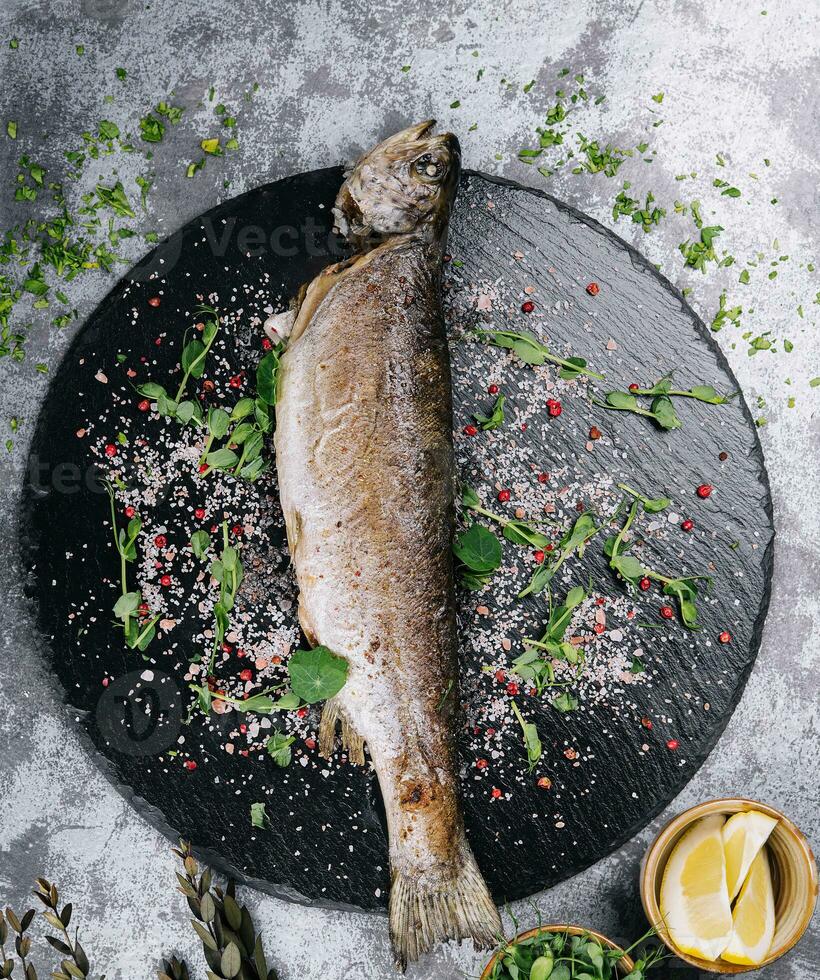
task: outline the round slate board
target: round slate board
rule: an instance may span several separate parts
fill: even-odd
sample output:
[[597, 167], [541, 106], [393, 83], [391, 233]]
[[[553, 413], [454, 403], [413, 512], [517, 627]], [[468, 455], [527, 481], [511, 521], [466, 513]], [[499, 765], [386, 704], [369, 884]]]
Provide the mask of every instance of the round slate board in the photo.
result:
[[[526, 368], [504, 351], [459, 339], [452, 347], [460, 474], [492, 505], [498, 486], [507, 485], [528, 509], [537, 492], [556, 502], [552, 516], [566, 527], [583, 507], [605, 510], [617, 482], [673, 497], [673, 522], [659, 514], [640, 557], [680, 575], [708, 569], [715, 581], [710, 599], [700, 605], [701, 632], [659, 620], [660, 595], [629, 596], [608, 570], [599, 542], [554, 585], [559, 599], [570, 583], [588, 583], [611, 604], [603, 639], [614, 630], [631, 661], [636, 643], [644, 674], [611, 675], [618, 642], [588, 648], [605, 673], [587, 682], [579, 710], [564, 715], [522, 690], [516, 698], [541, 735], [545, 753], [536, 774], [528, 776], [516, 722], [504, 724], [507, 675], [495, 675], [521, 653], [521, 636], [541, 634], [545, 620], [544, 595], [516, 604], [511, 599], [534, 568], [529, 553], [505, 544], [505, 567], [485, 594], [460, 592], [462, 699], [468, 720], [461, 735], [466, 826], [482, 870], [498, 901], [525, 897], [591, 864], [635, 834], [676, 795], [713, 748], [740, 696], [756, 655], [769, 599], [773, 534], [770, 496], [759, 440], [742, 395], [723, 407], [686, 400], [678, 404], [683, 428], [663, 433], [642, 417], [595, 407], [584, 384], [556, 382], [554, 370]], [[295, 900], [369, 909], [384, 908], [389, 886], [384, 818], [374, 775], [341, 762], [328, 767], [301, 740], [318, 722], [317, 708], [305, 720], [292, 765], [279, 770], [264, 752], [228, 755], [223, 748], [237, 717], [185, 726], [184, 664], [201, 638], [202, 625], [183, 622], [141, 655], [125, 648], [110, 615], [119, 569], [90, 443], [113, 439], [111, 399], [122, 427], [148, 425], [131, 383], [171, 378], [198, 299], [217, 293], [220, 313], [230, 313], [218, 359], [221, 378], [252, 368], [259, 356], [259, 331], [249, 316], [283, 300], [345, 250], [330, 232], [330, 209], [343, 172], [333, 167], [267, 185], [214, 208], [163, 243], [108, 296], [78, 335], [51, 384], [34, 439], [25, 497], [23, 547], [41, 632], [48, 638], [49, 666], [107, 775], [147, 818], [171, 837], [188, 837], [206, 861], [266, 891]], [[546, 195], [474, 173], [465, 173], [452, 222], [446, 297], [453, 332], [480, 320], [549, 337], [551, 349], [584, 356], [608, 377], [597, 393], [638, 381], [647, 385], [674, 368], [676, 386], [706, 383], [732, 393], [738, 386], [721, 352], [679, 293], [639, 254], [603, 227]], [[248, 586], [256, 598], [274, 581], [294, 599], [271, 474], [257, 493], [256, 564]], [[209, 506], [192, 464], [156, 488], [146, 527], [174, 532], [179, 497]], [[472, 412], [490, 408], [487, 379], [497, 379], [508, 397], [505, 427], [470, 440], [460, 432]], [[249, 803], [264, 799], [271, 824], [264, 832], [250, 825]], [[295, 609], [286, 601], [275, 623], [296, 638]], [[222, 480], [218, 506], [230, 514], [235, 484]], [[149, 435], [143, 452], [166, 453], [165, 437]], [[550, 420], [543, 399], [561, 398], [563, 416]], [[193, 584], [196, 568], [183, 560], [174, 577]], [[508, 654], [488, 623], [513, 631]], [[693, 489], [705, 481], [717, 488], [708, 501], [698, 500]], [[697, 521], [689, 536], [678, 529], [682, 515]], [[529, 318], [519, 308], [528, 294], [537, 304]], [[592, 279], [601, 286], [594, 299], [584, 289]], [[594, 444], [587, 437], [593, 423], [603, 434]], [[716, 642], [723, 629], [731, 630], [731, 644]], [[549, 791], [536, 785], [542, 774], [553, 781]], [[106, 433], [94, 421], [108, 413]]]

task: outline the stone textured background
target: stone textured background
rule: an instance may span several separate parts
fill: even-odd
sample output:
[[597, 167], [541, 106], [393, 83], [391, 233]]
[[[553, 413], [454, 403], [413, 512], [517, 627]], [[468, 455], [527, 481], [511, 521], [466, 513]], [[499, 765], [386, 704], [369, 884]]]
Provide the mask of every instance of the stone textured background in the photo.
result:
[[[57, 177], [65, 170], [61, 155], [103, 116], [134, 132], [138, 117], [171, 92], [190, 110], [157, 150], [157, 184], [141, 227], [166, 233], [218, 201], [273, 178], [350, 159], [364, 145], [410, 121], [432, 115], [461, 135], [466, 165], [543, 187], [609, 224], [612, 201], [622, 182], [598, 177], [555, 176], [548, 182], [515, 158], [549, 108], [560, 67], [586, 73], [590, 90], [606, 92], [607, 102], [590, 116], [585, 135], [629, 147], [646, 135], [659, 152], [651, 165], [629, 162], [618, 175], [633, 181], [633, 197], [652, 190], [662, 205], [699, 197], [706, 215], [727, 227], [719, 243], [741, 259], [789, 255], [772, 282], [759, 270], [748, 288], [736, 284], [739, 266], [702, 275], [684, 273], [677, 245], [690, 234], [691, 222], [673, 215], [650, 236], [621, 221], [617, 232], [640, 246], [677, 284], [693, 287], [692, 302], [710, 322], [722, 289], [744, 308], [744, 329], [791, 339], [795, 352], [749, 356], [740, 330], [727, 326], [718, 336], [751, 404], [765, 398], [763, 440], [774, 495], [777, 539], [773, 598], [759, 661], [738, 710], [710, 759], [664, 816], [615, 855], [536, 899], [546, 918], [586, 923], [620, 939], [637, 937], [644, 929], [636, 883], [640, 855], [663, 820], [691, 804], [719, 795], [740, 794], [766, 801], [788, 812], [817, 845], [820, 835], [818, 595], [820, 527], [817, 517], [820, 391], [807, 383], [820, 373], [817, 292], [816, 226], [820, 218], [817, 105], [820, 94], [820, 13], [815, 5], [789, 1], [614, 0], [375, 3], [184, 0], [5, 0], [0, 7], [0, 205], [4, 229], [19, 219], [12, 188], [18, 155], [29, 151]], [[14, 558], [19, 486], [26, 461], [26, 442], [47, 386], [33, 364], [56, 365], [74, 330], [55, 331], [44, 317], [33, 325], [25, 364], [2, 363], [0, 427], [14, 414], [23, 422], [14, 450], [3, 459], [0, 502], [6, 548], [0, 574], [4, 599], [0, 683], [0, 897], [20, 908], [36, 873], [52, 877], [75, 903], [85, 945], [111, 980], [149, 979], [160, 954], [177, 950], [199, 969], [200, 958], [180, 900], [173, 894], [169, 843], [136, 816], [89, 761], [43, 670], [21, 589], [25, 574]], [[301, 908], [245, 891], [282, 980], [375, 980], [393, 975], [384, 918]], [[183, 177], [200, 138], [216, 133], [211, 106], [195, 107], [212, 84], [220, 100], [238, 109], [240, 152], [209, 163], [193, 180]], [[409, 975], [441, 980], [479, 973], [481, 958], [466, 947], [441, 948]], [[816, 919], [798, 949], [763, 974], [772, 980], [808, 980], [818, 973], [820, 934]], [[76, 194], [116, 168], [127, 187], [147, 166], [136, 153], [92, 165]], [[112, 277], [93, 273], [71, 285], [81, 322], [112, 285]], [[717, 175], [744, 189], [743, 198], [729, 202], [710, 186]], [[121, 251], [133, 260], [146, 247], [134, 238]], [[17, 143], [4, 137], [8, 118], [20, 123]], [[241, 96], [255, 80], [261, 87], [249, 104]], [[524, 903], [514, 911], [528, 924], [535, 915]], [[125, 86], [113, 74], [117, 65], [129, 70]], [[693, 972], [669, 967], [668, 976], [692, 978]], [[676, 175], [694, 171], [698, 180], [675, 182]], [[6, 50], [11, 36], [22, 39], [18, 52]], [[660, 108], [649, 97], [662, 90], [666, 96]], [[715, 153], [722, 152], [728, 166], [716, 169]]]

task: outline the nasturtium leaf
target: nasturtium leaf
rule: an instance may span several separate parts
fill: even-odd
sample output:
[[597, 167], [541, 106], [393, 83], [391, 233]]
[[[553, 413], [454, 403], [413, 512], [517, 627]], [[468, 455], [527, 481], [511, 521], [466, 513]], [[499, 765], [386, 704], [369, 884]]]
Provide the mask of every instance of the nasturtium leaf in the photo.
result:
[[330, 698], [339, 692], [345, 684], [348, 673], [348, 663], [344, 658], [336, 655], [323, 645], [309, 650], [297, 650], [290, 659], [288, 669], [293, 692], [307, 703], [313, 703]]
[[482, 525], [475, 524], [458, 535], [454, 541], [453, 548], [456, 557], [471, 571], [475, 573], [486, 574], [494, 571], [501, 565], [502, 553], [501, 545], [495, 535]]

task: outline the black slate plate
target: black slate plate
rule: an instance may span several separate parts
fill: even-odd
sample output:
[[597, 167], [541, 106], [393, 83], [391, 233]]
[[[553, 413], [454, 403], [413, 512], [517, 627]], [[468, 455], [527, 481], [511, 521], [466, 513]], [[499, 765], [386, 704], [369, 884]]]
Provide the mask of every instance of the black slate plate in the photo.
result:
[[[218, 291], [220, 312], [244, 310], [222, 353], [221, 375], [252, 366], [260, 351], [246, 312], [290, 294], [342, 251], [327, 229], [342, 170], [333, 167], [261, 187], [215, 208], [164, 242], [108, 296], [78, 335], [51, 385], [36, 431], [26, 488], [23, 544], [40, 631], [48, 638], [48, 664], [107, 775], [147, 818], [171, 837], [184, 836], [214, 865], [266, 891], [295, 900], [369, 909], [385, 907], [388, 885], [384, 823], [373, 775], [346, 765], [325, 768], [303, 744], [288, 770], [277, 769], [262, 752], [249, 759], [222, 750], [229, 722], [206, 729], [180, 726], [186, 700], [181, 676], [160, 655], [162, 641], [148, 650], [154, 664], [125, 649], [111, 624], [112, 589], [99, 584], [119, 573], [106, 522], [108, 499], [97, 487], [89, 444], [99, 433], [75, 434], [109, 406], [114, 391], [124, 399], [118, 414], [133, 421], [140, 415], [124, 369], [134, 364], [139, 380], [167, 378], [179, 358], [181, 338], [199, 296]], [[498, 376], [509, 399], [505, 435], [459, 439], [459, 465], [487, 502], [502, 483], [526, 498], [540, 469], [554, 469], [551, 487], [586, 485], [603, 471], [653, 494], [667, 491], [677, 514], [694, 517], [697, 531], [687, 536], [670, 523], [647, 548], [659, 566], [694, 572], [709, 567], [715, 581], [713, 599], [702, 606], [699, 634], [659, 621], [657, 593], [634, 600], [648, 677], [634, 686], [615, 682], [567, 716], [522, 693], [517, 699], [539, 729], [546, 753], [537, 775], [549, 775], [554, 785], [545, 792], [527, 775], [515, 726], [489, 739], [486, 713], [504, 692], [493, 671], [522, 651], [516, 634], [509, 655], [487, 638], [486, 622], [509, 605], [509, 587], [461, 597], [463, 696], [471, 722], [462, 735], [466, 822], [473, 847], [496, 898], [514, 901], [591, 865], [633, 835], [679, 792], [718, 741], [753, 666], [769, 599], [773, 532], [768, 483], [752, 418], [741, 396], [719, 408], [687, 400], [680, 408], [684, 428], [664, 434], [634, 415], [606, 412], [589, 404], [577, 385], [552, 389], [565, 405], [561, 420], [549, 420], [540, 395], [533, 405], [531, 369], [505, 362], [501, 351], [461, 341], [453, 346], [457, 427], [489, 405], [486, 378]], [[466, 291], [497, 293], [488, 316], [547, 334], [552, 348], [583, 355], [608, 375], [604, 390], [651, 382], [672, 368], [680, 388], [707, 382], [728, 393], [738, 386], [720, 350], [678, 292], [635, 251], [596, 223], [548, 196], [469, 172], [464, 178], [450, 234], [449, 296], [457, 327], [476, 315]], [[593, 579], [600, 592], [627, 602], [597, 547], [572, 572], [575, 583]], [[154, 527], [165, 517], [173, 532], [175, 489], [203, 497], [192, 468], [158, 491]], [[258, 537], [272, 540], [261, 572], [289, 581], [275, 514]], [[537, 634], [545, 618], [542, 596], [522, 606], [518, 634]], [[521, 580], [531, 569], [530, 558], [508, 545], [504, 572]], [[264, 798], [273, 824], [262, 833], [249, 823], [249, 803]], [[186, 660], [197, 630], [184, 623], [172, 635]], [[532, 285], [536, 311], [529, 319], [519, 311], [524, 285]], [[577, 516], [572, 491], [557, 512], [566, 522]], [[708, 502], [693, 495], [703, 481], [717, 488]], [[594, 422], [604, 435], [590, 450], [586, 434]], [[477, 757], [491, 760], [483, 775], [473, 767]], [[594, 299], [583, 288], [592, 279], [601, 286]], [[726, 646], [715, 639], [726, 628], [734, 639]], [[189, 758], [199, 759], [196, 772], [183, 768]], [[220, 503], [230, 509], [230, 486]], [[485, 603], [490, 617], [473, 610]], [[160, 293], [159, 308], [146, 302]], [[303, 722], [315, 728], [316, 712]]]

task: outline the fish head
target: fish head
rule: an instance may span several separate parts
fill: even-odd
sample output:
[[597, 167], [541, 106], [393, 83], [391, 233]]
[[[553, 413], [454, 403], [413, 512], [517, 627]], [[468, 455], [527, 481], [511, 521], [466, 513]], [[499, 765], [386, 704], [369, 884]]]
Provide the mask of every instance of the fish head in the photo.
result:
[[358, 247], [394, 235], [415, 235], [430, 240], [441, 240], [445, 233], [460, 174], [460, 148], [458, 140], [452, 133], [434, 134], [435, 120], [427, 120], [393, 134], [361, 157], [347, 175], [336, 199], [334, 210], [337, 230]]

